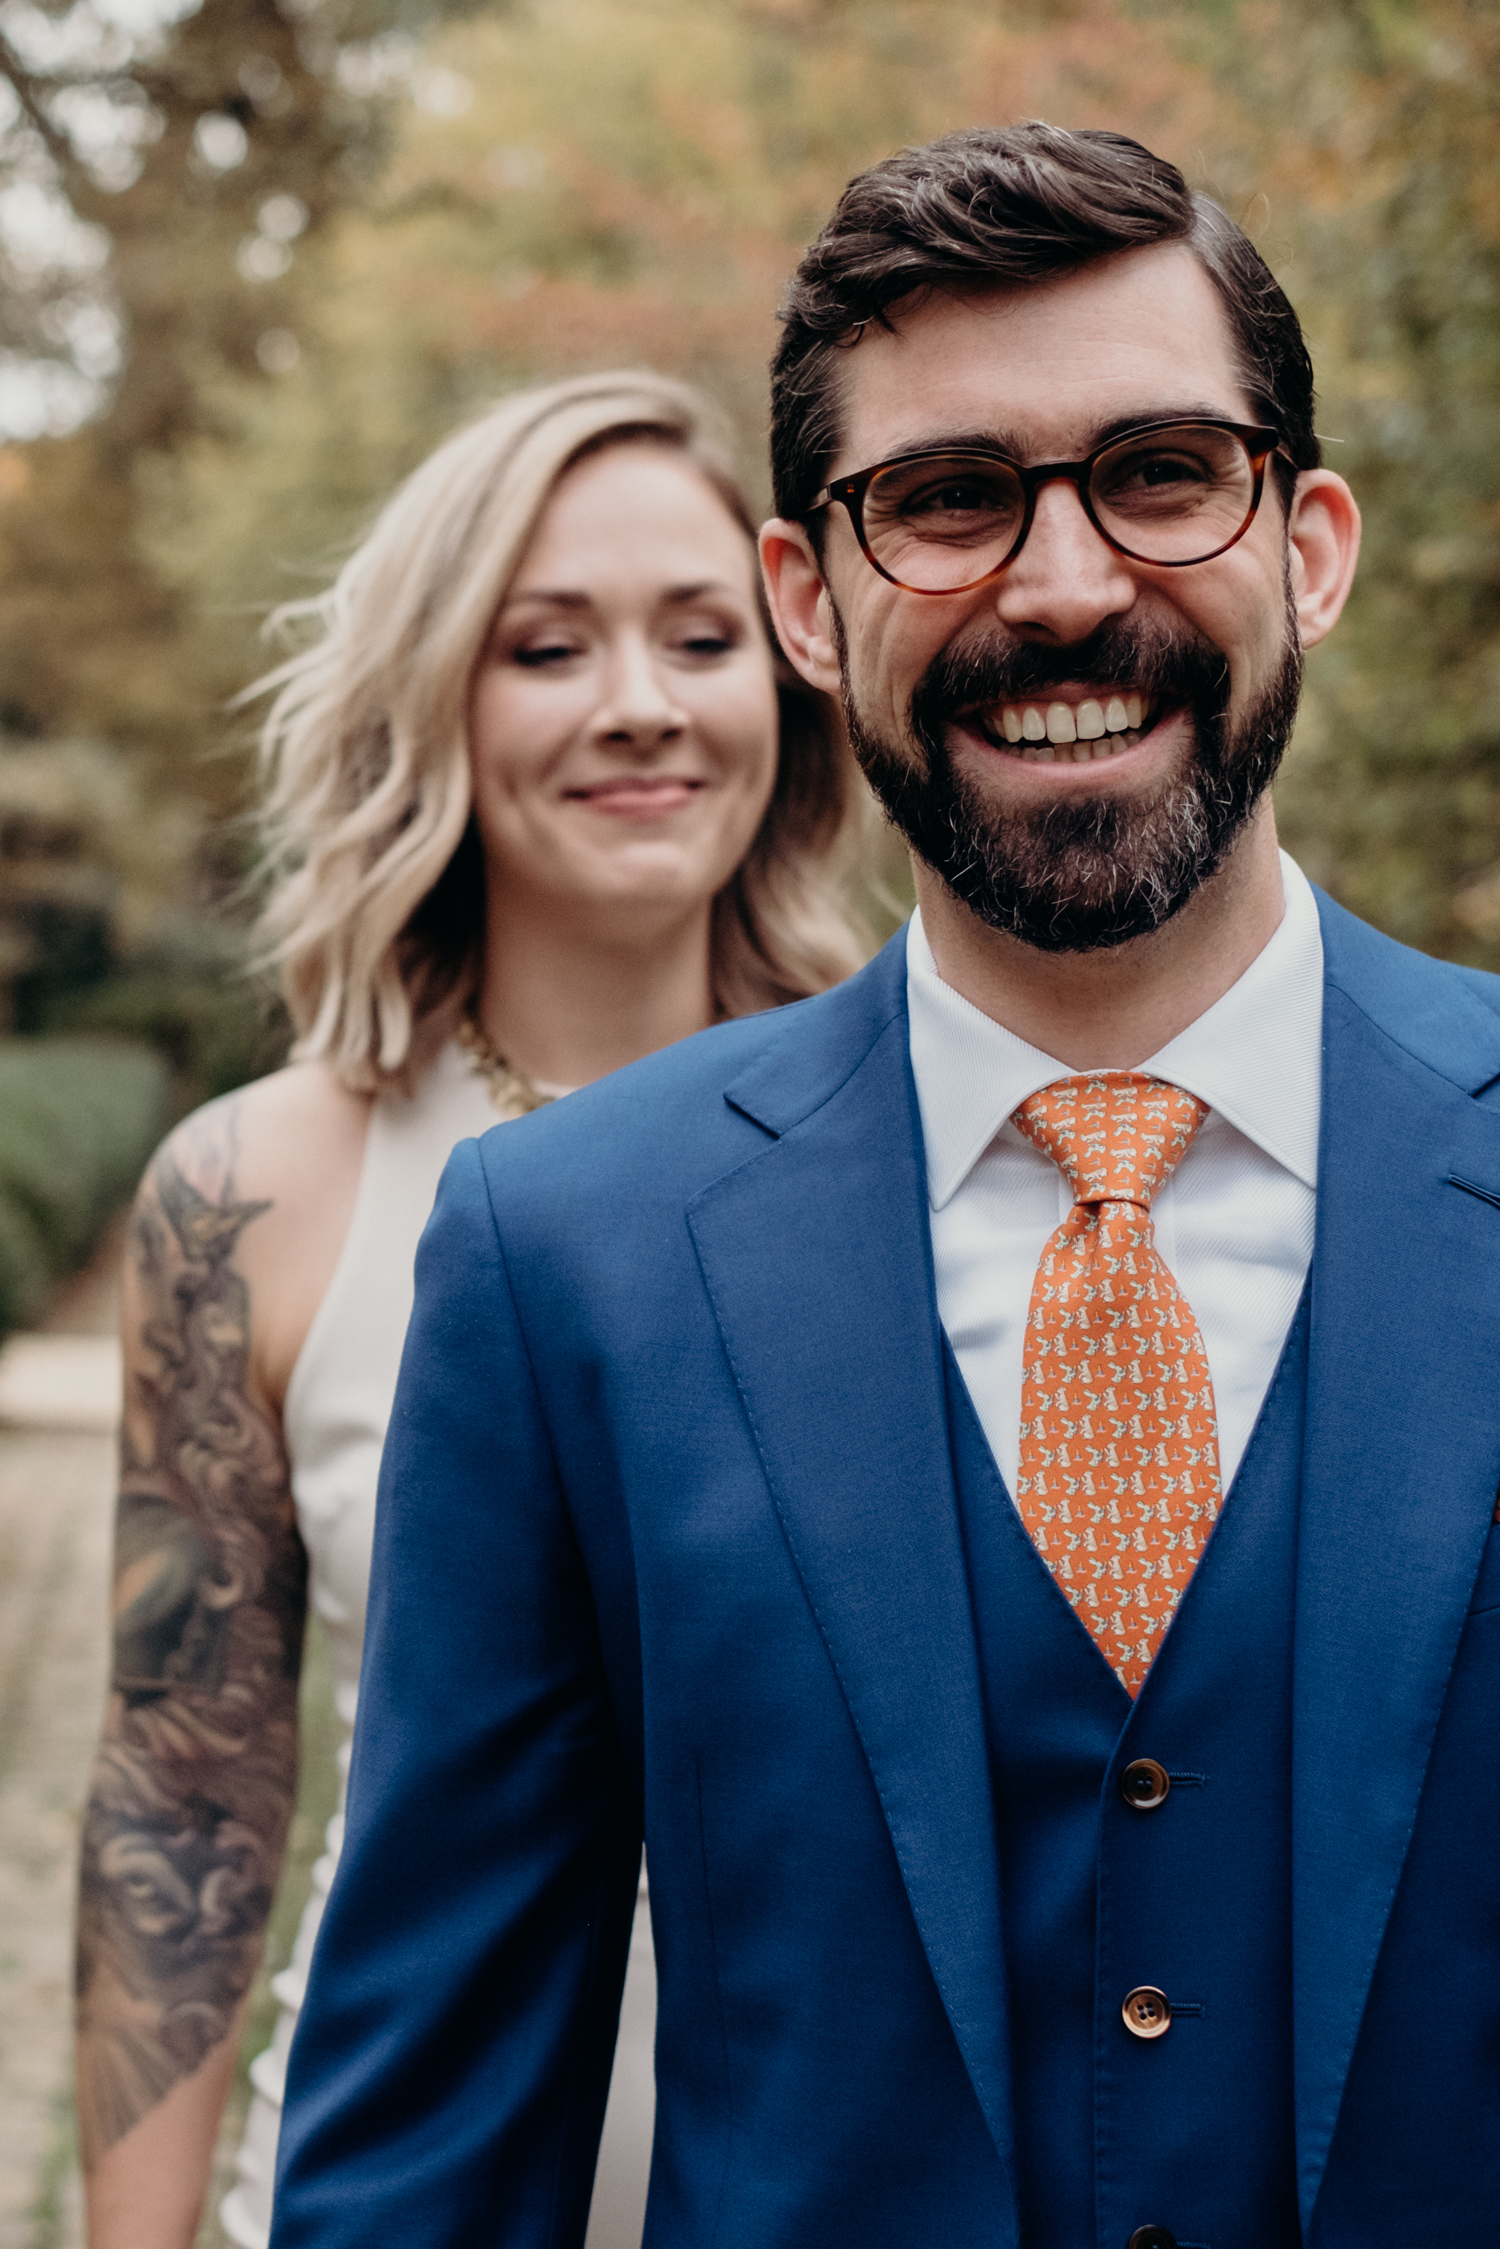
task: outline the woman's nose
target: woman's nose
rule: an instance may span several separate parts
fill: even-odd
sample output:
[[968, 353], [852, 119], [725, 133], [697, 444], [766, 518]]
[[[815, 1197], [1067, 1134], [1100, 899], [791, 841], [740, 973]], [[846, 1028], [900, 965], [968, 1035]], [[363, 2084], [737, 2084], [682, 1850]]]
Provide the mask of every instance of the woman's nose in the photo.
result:
[[673, 691], [671, 681], [655, 653], [645, 641], [633, 636], [616, 643], [608, 655], [601, 699], [594, 716], [593, 731], [599, 740], [653, 749], [683, 733], [689, 721]]
[[1018, 555], [995, 583], [994, 598], [997, 617], [1012, 631], [1029, 632], [1064, 646], [1083, 639], [1109, 617], [1125, 613], [1135, 602], [1138, 586], [1130, 568], [1094, 527], [1074, 482], [1059, 477], [1040, 486], [1030, 531]]

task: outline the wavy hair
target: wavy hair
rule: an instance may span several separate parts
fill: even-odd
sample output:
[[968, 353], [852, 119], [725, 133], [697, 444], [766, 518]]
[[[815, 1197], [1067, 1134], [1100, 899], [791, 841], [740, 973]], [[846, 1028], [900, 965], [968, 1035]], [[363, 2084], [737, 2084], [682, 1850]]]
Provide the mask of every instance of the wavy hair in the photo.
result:
[[[482, 961], [485, 865], [471, 806], [466, 714], [470, 682], [496, 612], [557, 482], [576, 461], [620, 443], [655, 443], [677, 449], [697, 467], [753, 543], [756, 528], [714, 411], [691, 387], [646, 370], [591, 375], [529, 389], [504, 398], [446, 440], [398, 489], [326, 594], [278, 608], [267, 630], [312, 631], [312, 640], [246, 692], [274, 696], [262, 730], [260, 961], [278, 970], [295, 1031], [294, 1058], [322, 1057], [353, 1089], [410, 1088], [476, 992]], [[767, 615], [780, 709], [779, 768], [768, 808], [746, 858], [712, 904], [713, 995], [721, 1015], [752, 1013], [830, 987], [859, 966], [871, 947], [853, 900], [875, 817], [831, 703], [799, 680], [779, 652]]]

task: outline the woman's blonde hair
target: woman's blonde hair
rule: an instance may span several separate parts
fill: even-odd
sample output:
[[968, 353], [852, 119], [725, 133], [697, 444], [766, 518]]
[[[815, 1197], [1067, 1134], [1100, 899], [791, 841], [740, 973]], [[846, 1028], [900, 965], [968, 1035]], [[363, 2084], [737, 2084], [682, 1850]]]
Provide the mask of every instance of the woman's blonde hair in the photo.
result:
[[[260, 925], [262, 961], [278, 967], [297, 1037], [296, 1057], [325, 1057], [348, 1086], [411, 1085], [475, 992], [482, 964], [485, 867], [471, 809], [466, 720], [471, 677], [506, 589], [560, 476], [582, 457], [625, 442], [675, 447], [700, 470], [752, 542], [756, 530], [711, 408], [688, 386], [647, 371], [591, 375], [527, 390], [502, 400], [447, 440], [401, 486], [325, 595], [278, 609], [271, 627], [315, 627], [316, 638], [249, 691], [275, 693], [261, 736], [265, 900]], [[772, 638], [782, 726], [777, 777], [767, 812], [745, 860], [713, 903], [712, 954], [715, 1001], [724, 1015], [746, 1014], [827, 988], [858, 967], [870, 947], [851, 900], [869, 830], [868, 804], [831, 705], [796, 679]]]

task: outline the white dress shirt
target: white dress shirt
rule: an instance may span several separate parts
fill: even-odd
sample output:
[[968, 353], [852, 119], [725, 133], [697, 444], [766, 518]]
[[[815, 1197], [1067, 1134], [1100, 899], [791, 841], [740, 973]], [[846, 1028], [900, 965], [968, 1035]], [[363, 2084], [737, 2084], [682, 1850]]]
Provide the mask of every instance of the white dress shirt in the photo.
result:
[[[1300, 869], [1282, 853], [1285, 914], [1275, 933], [1233, 988], [1140, 1068], [1196, 1094], [1212, 1111], [1153, 1203], [1156, 1245], [1197, 1319], [1214, 1384], [1223, 1489], [1232, 1483], [1280, 1357], [1310, 1265], [1314, 1235], [1320, 1106], [1323, 957], [1316, 903]], [[924, 1135], [938, 1311], [1008, 1491], [1016, 1491], [1025, 1332], [1034, 1277], [1045, 1243], [1072, 1206], [1063, 1173], [1009, 1121], [1029, 1095], [1074, 1072], [982, 1014], [941, 979], [917, 913], [907, 938], [910, 1048]]]

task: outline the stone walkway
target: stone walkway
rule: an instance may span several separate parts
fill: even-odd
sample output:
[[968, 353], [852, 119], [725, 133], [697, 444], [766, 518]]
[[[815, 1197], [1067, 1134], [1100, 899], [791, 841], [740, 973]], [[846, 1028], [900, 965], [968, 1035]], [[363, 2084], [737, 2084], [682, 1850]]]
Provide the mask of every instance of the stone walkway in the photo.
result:
[[73, 2140], [70, 1999], [71, 1924], [79, 1813], [102, 1709], [107, 1645], [108, 1582], [119, 1378], [114, 1326], [117, 1243], [112, 1242], [61, 1303], [49, 1332], [0, 1347], [0, 2249], [81, 2249], [81, 2216]]

